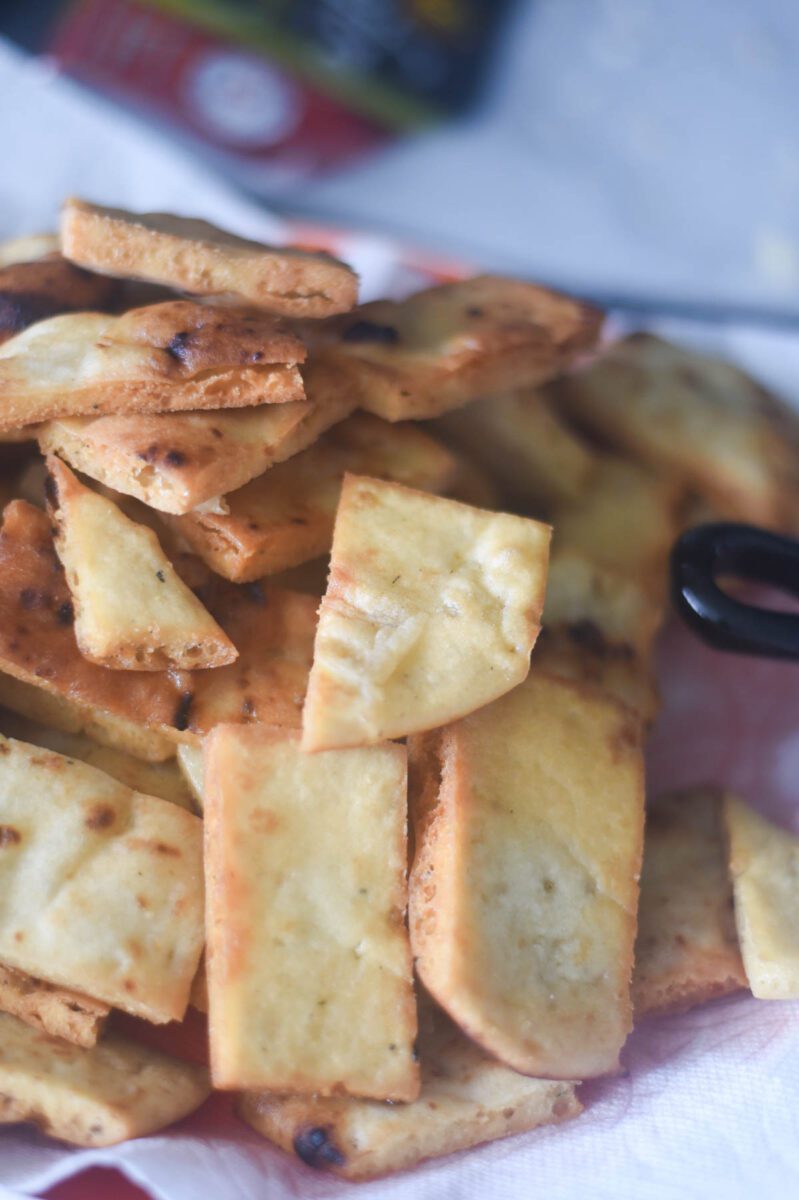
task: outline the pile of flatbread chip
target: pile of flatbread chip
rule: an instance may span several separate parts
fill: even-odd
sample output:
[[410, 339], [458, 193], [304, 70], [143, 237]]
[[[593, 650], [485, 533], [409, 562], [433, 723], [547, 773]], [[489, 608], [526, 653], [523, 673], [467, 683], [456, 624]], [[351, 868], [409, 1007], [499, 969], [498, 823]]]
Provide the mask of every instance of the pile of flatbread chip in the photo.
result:
[[[790, 412], [743, 373], [642, 333], [602, 346], [600, 313], [583, 303], [524, 281], [488, 276], [437, 285], [404, 299], [357, 305], [357, 275], [325, 253], [257, 244], [185, 216], [131, 213], [67, 199], [59, 233], [0, 245], [0, 1123], [32, 1122], [48, 1135], [81, 1146], [103, 1146], [163, 1129], [197, 1109], [213, 1089], [235, 1092], [241, 1119], [311, 1168], [357, 1181], [580, 1114], [580, 1082], [620, 1071], [632, 1023], [747, 988], [759, 998], [799, 997], [799, 840], [709, 783], [645, 804], [644, 744], [659, 707], [653, 648], [665, 614], [669, 550], [683, 527], [715, 515], [799, 531], [799, 431]], [[189, 1006], [208, 1034], [205, 1066], [179, 1055]], [[151, 1025], [170, 1026], [171, 1055], [152, 1049]]]

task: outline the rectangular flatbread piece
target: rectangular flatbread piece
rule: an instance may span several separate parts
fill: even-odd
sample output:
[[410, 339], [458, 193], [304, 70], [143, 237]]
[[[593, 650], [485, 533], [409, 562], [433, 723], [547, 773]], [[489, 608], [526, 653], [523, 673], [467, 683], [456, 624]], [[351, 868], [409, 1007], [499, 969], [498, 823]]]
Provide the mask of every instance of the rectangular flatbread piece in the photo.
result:
[[165, 1129], [197, 1109], [211, 1092], [206, 1071], [201, 1067], [169, 1057], [143, 1045], [110, 1035], [91, 1048], [75, 1046], [35, 1030], [10, 1015], [0, 1013], [0, 1124], [34, 1123], [41, 1132], [66, 1143], [86, 1147], [108, 1146]]
[[437, 755], [435, 785], [423, 785], [411, 800], [416, 849], [410, 879], [409, 925], [416, 969], [426, 988], [469, 1036], [506, 1064], [527, 1074], [556, 1078], [588, 1078], [617, 1071], [620, 1052], [632, 1025], [630, 991], [644, 822], [641, 730], [631, 714], [598, 691], [533, 671], [521, 686], [457, 724], [422, 738], [425, 763]]
[[203, 220], [163, 213], [138, 213], [94, 204], [72, 196], [63, 205], [60, 233], [63, 252], [71, 261], [109, 275], [148, 281], [197, 295], [227, 297], [288, 316], [318, 318], [349, 310], [357, 301], [358, 277], [347, 265], [325, 253], [269, 245], [238, 237]]
[[0, 266], [0, 344], [37, 322], [64, 312], [95, 311], [107, 311], [113, 307], [118, 297], [118, 285], [108, 278], [79, 269], [56, 252], [38, 260]]
[[351, 1180], [369, 1179], [412, 1168], [425, 1160], [575, 1117], [583, 1110], [571, 1082], [535, 1079], [515, 1072], [487, 1055], [430, 1005], [420, 1006], [419, 1052], [422, 1080], [420, 1096], [411, 1103], [397, 1104], [347, 1097], [280, 1096], [264, 1092], [244, 1094], [237, 1105], [240, 1115], [258, 1132], [312, 1168]]
[[310, 681], [303, 716], [303, 746], [308, 750], [370, 744], [439, 726], [484, 705], [525, 679], [544, 601], [550, 528], [527, 518], [485, 511], [387, 482], [348, 474], [344, 481], [335, 527], [328, 586], [321, 605]]
[[33, 976], [91, 996], [156, 1023], [182, 1019], [203, 945], [202, 824], [197, 817], [166, 801], [136, 793], [95, 768], [29, 744], [2, 738], [0, 742], [0, 962]]
[[636, 1017], [681, 1011], [747, 987], [736, 933], [731, 882], [728, 875], [721, 817], [722, 794], [710, 788], [695, 788], [661, 797], [647, 811], [633, 989], [633, 1000]]
[[406, 904], [406, 757], [404, 747], [389, 745], [309, 756], [300, 751], [298, 734], [266, 728], [219, 726], [207, 738], [205, 753], [205, 803], [207, 919], [207, 966], [212, 1074], [215, 1086], [326, 1094], [345, 1092], [408, 1102], [418, 1094], [418, 1069], [412, 1052], [417, 1026], [409, 942], [404, 921]]

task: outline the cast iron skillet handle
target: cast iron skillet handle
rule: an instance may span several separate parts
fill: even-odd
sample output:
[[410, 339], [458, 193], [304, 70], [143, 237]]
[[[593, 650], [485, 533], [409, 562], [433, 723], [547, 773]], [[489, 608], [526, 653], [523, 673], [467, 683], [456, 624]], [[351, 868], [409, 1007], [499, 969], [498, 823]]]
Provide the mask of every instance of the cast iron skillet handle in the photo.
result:
[[735, 600], [721, 589], [715, 581], [719, 576], [726, 575], [774, 586], [799, 598], [799, 541], [744, 524], [716, 523], [691, 528], [679, 538], [671, 554], [671, 581], [673, 602], [682, 619], [706, 641], [717, 648], [773, 658], [799, 659], [799, 615], [761, 608]]

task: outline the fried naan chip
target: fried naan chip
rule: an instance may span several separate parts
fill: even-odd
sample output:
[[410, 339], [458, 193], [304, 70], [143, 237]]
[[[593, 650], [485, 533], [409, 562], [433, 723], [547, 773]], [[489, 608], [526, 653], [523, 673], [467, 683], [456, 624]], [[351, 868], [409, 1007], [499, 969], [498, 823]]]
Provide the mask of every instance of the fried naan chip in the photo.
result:
[[304, 450], [332, 425], [348, 416], [355, 406], [350, 389], [342, 384], [337, 371], [310, 362], [303, 370], [307, 401], [234, 410], [187, 413], [132, 414], [94, 418], [67, 418], [49, 422], [38, 430], [42, 450], [57, 453], [75, 468], [122, 493], [129, 494], [162, 511], [182, 514], [239, 488], [274, 465]]
[[573, 1083], [536, 1079], [521, 1075], [486, 1055], [439, 1012], [426, 1005], [420, 1008], [419, 1052], [422, 1082], [419, 1098], [408, 1104], [390, 1104], [372, 1100], [337, 1097], [278, 1096], [267, 1092], [245, 1094], [238, 1102], [238, 1112], [255, 1130], [314, 1169], [352, 1180], [368, 1179], [412, 1167], [425, 1160], [575, 1117], [582, 1111]]
[[647, 811], [637, 937], [632, 991], [635, 1017], [682, 1011], [747, 986], [735, 929], [732, 888], [728, 874], [721, 822], [721, 795], [712, 789], [700, 787], [662, 797]]
[[593, 473], [581, 498], [572, 503], [557, 506], [552, 516], [554, 554], [565, 551], [584, 555], [599, 567], [633, 579], [657, 598], [664, 595], [667, 583], [669, 553], [680, 529], [680, 506], [684, 494], [678, 483], [632, 463], [610, 456], [597, 456]]
[[82, 654], [93, 662], [116, 669], [157, 671], [172, 668], [187, 670], [225, 666], [239, 657], [234, 645], [175, 571], [152, 530], [130, 520], [111, 500], [86, 488], [63, 462], [53, 455], [46, 460], [49, 473], [48, 506], [56, 528], [55, 544], [73, 598], [75, 635]]
[[[196, 742], [218, 722], [259, 722], [298, 727], [313, 651], [317, 604], [313, 597], [253, 584], [240, 588], [209, 576], [203, 567], [203, 580], [193, 589], [239, 650], [239, 659], [229, 666], [188, 672], [127, 671], [122, 687], [118, 672], [87, 661], [79, 651], [73, 630], [71, 601], [45, 514], [21, 500], [7, 506], [0, 535], [0, 671], [68, 701], [86, 721], [86, 731], [100, 740], [103, 726], [110, 732], [106, 739], [135, 755], [156, 760], [166, 757], [162, 734], [174, 742]], [[22, 708], [4, 693], [0, 674], [0, 701], [36, 719], [47, 720], [40, 713]]]
[[300, 750], [299, 735], [291, 731], [223, 726], [211, 732], [205, 747], [205, 804], [209, 1022], [212, 1074], [216, 1087], [330, 1094], [341, 1092], [394, 1100], [413, 1100], [418, 1093], [418, 1069], [412, 1052], [417, 1025], [409, 941], [405, 925], [407, 848], [406, 751], [395, 744], [307, 755]]
[[383, 300], [366, 304], [346, 316], [303, 328], [303, 336], [331, 361], [347, 371], [361, 406], [389, 421], [431, 418], [483, 396], [540, 383], [557, 375], [598, 339], [602, 318], [598, 310], [566, 296], [518, 280], [486, 275], [421, 291], [401, 302]]
[[80, 991], [156, 1023], [182, 1019], [203, 945], [202, 822], [174, 804], [134, 792], [93, 767], [26, 743], [0, 738], [0, 962], [50, 982]]
[[33, 262], [46, 256], [60, 252], [60, 238], [54, 234], [41, 234], [25, 235], [0, 241], [0, 269], [19, 263]]
[[521, 517], [488, 512], [370, 478], [346, 476], [336, 522], [328, 587], [321, 605], [311, 674], [303, 717], [303, 746], [307, 751], [369, 744], [440, 726], [485, 705], [525, 679], [544, 601], [550, 527]]
[[161, 213], [138, 214], [69, 197], [62, 210], [61, 239], [64, 254], [74, 262], [109, 275], [149, 281], [197, 295], [227, 297], [285, 315], [316, 318], [347, 311], [357, 302], [358, 276], [347, 265], [325, 253], [314, 253], [290, 247], [276, 247], [240, 238], [202, 220]]
[[799, 922], [796, 917], [799, 906], [799, 837], [772, 824], [739, 799], [729, 795], [724, 798], [724, 821], [729, 844], [729, 867], [733, 882], [735, 919], [746, 976], [753, 995], [760, 999], [799, 999]]
[[549, 395], [587, 429], [648, 465], [673, 476], [711, 502], [724, 516], [795, 531], [799, 526], [799, 424], [798, 419], [751, 378], [728, 363], [699, 355], [642, 332], [613, 345], [597, 363], [555, 385]]
[[567, 623], [544, 626], [536, 643], [531, 664], [532, 671], [542, 667], [549, 674], [595, 686], [638, 714], [645, 726], [651, 726], [660, 708], [660, 697], [651, 655], [643, 656], [628, 642], [607, 640], [598, 626], [588, 618]]
[[654, 596], [647, 586], [624, 574], [598, 565], [589, 553], [568, 549], [561, 549], [555, 544], [550, 560], [543, 623], [546, 628], [580, 625], [586, 629], [586, 623], [599, 631], [603, 641], [619, 646], [629, 646], [647, 663], [654, 638], [662, 622], [663, 600]]
[[596, 458], [591, 448], [562, 421], [542, 390], [526, 388], [520, 390], [476, 401], [437, 420], [436, 426], [448, 439], [468, 453], [500, 482], [505, 492], [519, 504], [532, 506], [534, 510], [548, 512], [555, 506], [578, 500], [590, 481]]
[[[59, 728], [52, 728], [12, 711], [0, 709], [0, 732], [7, 737], [26, 742], [84, 762], [104, 772], [133, 790], [171, 802], [193, 812], [195, 805], [193, 795], [174, 757], [161, 761], [152, 762], [143, 760], [123, 751], [101, 743], [80, 730], [65, 731]], [[199, 754], [193, 747], [179, 747]], [[36, 689], [43, 697], [49, 695]]]
[[297, 366], [306, 356], [301, 343], [271, 318], [237, 308], [215, 308], [186, 301], [173, 301], [128, 311], [117, 317], [90, 312], [64, 314], [40, 321], [0, 346], [0, 430], [54, 418], [87, 414], [176, 411], [229, 408], [303, 400], [303, 384]]
[[329, 552], [343, 476], [349, 472], [390, 480], [425, 491], [445, 491], [457, 473], [454, 458], [442, 445], [411, 424], [392, 425], [365, 413], [358, 413], [333, 428], [308, 449], [260, 476], [241, 489], [226, 496], [228, 513], [193, 512], [179, 517], [165, 517], [166, 524], [217, 573], [236, 582], [251, 581], [292, 567]]
[[50, 1137], [79, 1146], [94, 1147], [107, 1146], [164, 1129], [197, 1109], [211, 1092], [206, 1071], [201, 1067], [167, 1056], [138, 1043], [110, 1035], [90, 1049], [74, 1046], [35, 1030], [10, 1015], [0, 1014], [0, 1124], [31, 1122]]
[[109, 1005], [73, 991], [43, 981], [0, 964], [0, 1012], [10, 1014], [32, 1027], [46, 1034], [83, 1047], [95, 1046], [110, 1011]]
[[409, 924], [416, 971], [432, 995], [474, 1041], [516, 1070], [553, 1078], [586, 1078], [614, 1072], [632, 1023], [630, 989], [644, 823], [643, 757], [639, 723], [624, 709], [596, 690], [533, 671], [519, 688], [456, 724], [431, 735], [440, 773], [438, 788], [424, 787], [411, 801], [416, 850], [410, 879]]
[[79, 269], [59, 254], [53, 254], [35, 261], [20, 262], [0, 268], [0, 344], [33, 324], [61, 313], [87, 311], [106, 311], [113, 308], [119, 289], [113, 280]]

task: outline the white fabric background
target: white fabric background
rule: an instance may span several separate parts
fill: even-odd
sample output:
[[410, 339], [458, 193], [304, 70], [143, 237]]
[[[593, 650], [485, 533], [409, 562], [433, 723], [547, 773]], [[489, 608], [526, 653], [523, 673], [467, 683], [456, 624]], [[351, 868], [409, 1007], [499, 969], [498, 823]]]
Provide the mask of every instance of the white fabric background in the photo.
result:
[[[234, 1139], [216, 1137], [206, 1123], [199, 1134], [179, 1131], [100, 1152], [71, 1151], [16, 1128], [0, 1132], [0, 1197], [36, 1193], [89, 1164], [115, 1164], [162, 1200], [283, 1200], [289, 1197], [357, 1196], [369, 1200], [523, 1200], [535, 1195], [557, 1200], [689, 1200], [799, 1194], [799, 1004], [759, 1004], [746, 996], [640, 1029], [626, 1051], [627, 1077], [594, 1084], [585, 1091], [587, 1112], [580, 1120], [424, 1166], [411, 1174], [353, 1188], [299, 1168], [243, 1127]], [[4, 150], [0, 192], [0, 236], [51, 226], [60, 198], [70, 190], [135, 207], [163, 207], [214, 218], [241, 232], [279, 237], [280, 225], [137, 126], [0, 47], [0, 94], [15, 101], [0, 107], [0, 142]], [[667, 713], [653, 752], [653, 769], [663, 784], [704, 776], [748, 785], [751, 800], [767, 799], [775, 812], [796, 823], [792, 799], [796, 786], [796, 668], [728, 662], [716, 678], [712, 659], [680, 635], [665, 655]], [[676, 331], [689, 340], [715, 341], [763, 377], [799, 399], [799, 348], [787, 337], [729, 328], [713, 340], [703, 328], [682, 326]], [[352, 247], [372, 293], [389, 286], [395, 262], [391, 245], [367, 238]], [[670, 739], [668, 720], [681, 736]], [[691, 749], [691, 729], [700, 733]]]

